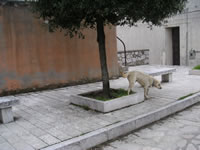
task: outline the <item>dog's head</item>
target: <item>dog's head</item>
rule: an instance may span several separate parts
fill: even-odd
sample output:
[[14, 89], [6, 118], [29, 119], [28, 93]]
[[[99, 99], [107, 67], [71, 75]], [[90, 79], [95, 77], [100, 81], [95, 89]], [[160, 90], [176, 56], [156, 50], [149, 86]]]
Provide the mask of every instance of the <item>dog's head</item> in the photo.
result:
[[159, 81], [155, 79], [154, 78], [153, 85], [153, 86], [159, 89], [162, 89], [160, 81]]
[[123, 68], [120, 64], [119, 67], [119, 75], [125, 78], [128, 76], [125, 75], [128, 70], [128, 68], [124, 67]]

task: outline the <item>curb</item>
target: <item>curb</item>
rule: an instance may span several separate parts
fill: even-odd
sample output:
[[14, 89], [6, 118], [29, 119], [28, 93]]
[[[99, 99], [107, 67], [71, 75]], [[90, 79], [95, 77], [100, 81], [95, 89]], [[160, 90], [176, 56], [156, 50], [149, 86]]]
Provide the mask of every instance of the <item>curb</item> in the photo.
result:
[[85, 150], [93, 147], [108, 141], [127, 134], [135, 130], [166, 117], [184, 109], [197, 103], [200, 101], [200, 93], [197, 93], [193, 95], [182, 100], [178, 100], [166, 106], [160, 108], [156, 110], [143, 115], [120, 122], [97, 130], [78, 137], [50, 146], [42, 149], [43, 150]]

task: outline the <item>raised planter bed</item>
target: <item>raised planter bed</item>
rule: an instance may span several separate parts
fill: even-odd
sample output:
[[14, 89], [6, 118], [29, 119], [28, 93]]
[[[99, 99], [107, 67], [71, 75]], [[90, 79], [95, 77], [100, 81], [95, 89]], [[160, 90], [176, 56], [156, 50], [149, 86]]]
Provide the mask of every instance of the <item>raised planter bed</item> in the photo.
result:
[[193, 69], [189, 71], [189, 75], [200, 75], [200, 65], [196, 65], [198, 66], [193, 67]]
[[123, 108], [129, 106], [139, 103], [144, 101], [144, 94], [143, 92], [139, 92], [130, 95], [121, 97], [106, 101], [102, 101], [91, 98], [85, 97], [86, 96], [81, 96], [82, 94], [86, 94], [88, 93], [83, 93], [79, 95], [71, 95], [70, 98], [70, 103], [81, 106], [94, 110], [101, 112], [108, 112]]
[[200, 75], [200, 70], [194, 69], [190, 70], [189, 71], [189, 75]]

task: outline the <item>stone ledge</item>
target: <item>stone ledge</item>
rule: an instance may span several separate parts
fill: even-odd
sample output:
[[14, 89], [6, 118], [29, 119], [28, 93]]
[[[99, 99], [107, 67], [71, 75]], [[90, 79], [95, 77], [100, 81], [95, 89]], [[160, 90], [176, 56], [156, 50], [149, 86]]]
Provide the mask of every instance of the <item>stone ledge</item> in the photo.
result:
[[62, 150], [64, 149], [69, 150], [74, 149], [79, 150], [88, 149], [103, 143], [109, 140], [111, 140], [123, 135], [125, 135], [133, 131], [151, 123], [159, 120], [170, 115], [182, 110], [199, 102], [200, 100], [200, 93], [198, 93], [194, 95], [186, 98], [182, 100], [178, 100], [166, 106], [156, 110], [143, 115], [120, 122], [109, 126], [81, 136], [63, 142], [43, 149], [41, 150]]
[[200, 75], [200, 70], [189, 70], [189, 75]]
[[6, 108], [9, 107], [13, 107], [11, 106], [15, 105], [19, 104], [19, 100], [17, 99], [13, 96], [9, 96], [5, 97], [0, 97], [0, 109]]
[[8, 123], [14, 121], [13, 113], [12, 110], [12, 106], [15, 105], [19, 104], [19, 100], [17, 99], [13, 96], [10, 96], [6, 97], [0, 97], [0, 122], [4, 123]]
[[169, 68], [169, 69], [159, 71], [153, 72], [149, 72], [148, 74], [152, 76], [157, 76], [161, 75], [168, 74], [172, 73], [176, 71], [177, 70], [173, 68]]
[[104, 113], [112, 111], [123, 108], [124, 107], [130, 106], [144, 101], [144, 96], [143, 92], [139, 92], [134, 94], [133, 94], [126, 96], [125, 96], [111, 100], [107, 101], [102, 101], [93, 99], [78, 95], [71, 95], [70, 98], [70, 103], [81, 106], [87, 107], [94, 110], [101, 112], [105, 112]]

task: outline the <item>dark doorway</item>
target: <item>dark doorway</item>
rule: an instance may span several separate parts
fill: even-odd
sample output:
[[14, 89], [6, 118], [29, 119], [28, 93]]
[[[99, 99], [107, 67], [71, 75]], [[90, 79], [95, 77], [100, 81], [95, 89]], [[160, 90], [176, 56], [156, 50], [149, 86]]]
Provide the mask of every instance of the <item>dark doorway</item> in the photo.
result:
[[172, 43], [173, 57], [173, 65], [180, 65], [180, 40], [179, 27], [176, 27], [172, 28]]

